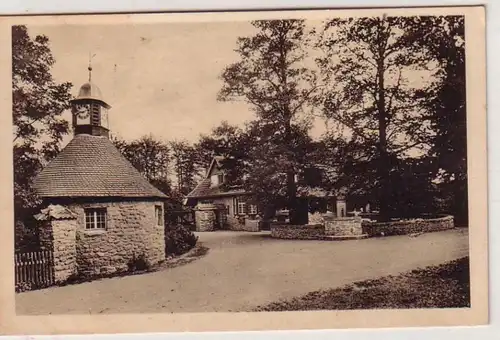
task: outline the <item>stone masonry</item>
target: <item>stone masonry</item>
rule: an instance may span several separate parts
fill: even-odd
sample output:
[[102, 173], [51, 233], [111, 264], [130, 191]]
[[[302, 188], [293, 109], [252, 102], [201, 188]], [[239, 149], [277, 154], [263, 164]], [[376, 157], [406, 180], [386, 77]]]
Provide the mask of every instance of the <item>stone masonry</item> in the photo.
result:
[[359, 237], [364, 236], [362, 225], [362, 221], [361, 217], [333, 217], [326, 215], [324, 216], [325, 234], [326, 236], [337, 237], [341, 238], [346, 237]]
[[[76, 217], [72, 212], [61, 206], [50, 206], [36, 217], [41, 223], [39, 233], [41, 247], [53, 251], [55, 280], [57, 282], [63, 282], [73, 275], [77, 273], [76, 259], [77, 255], [75, 242], [76, 236], [77, 222]], [[60, 211], [54, 215], [54, 210]]]
[[286, 239], [316, 240], [323, 239], [325, 235], [324, 228], [322, 225], [286, 225], [272, 224], [270, 228], [271, 230], [271, 237], [275, 238]]
[[213, 204], [198, 204], [195, 210], [196, 230], [201, 232], [208, 231], [213, 231], [215, 227], [215, 222], [216, 218], [215, 207]]
[[[71, 208], [77, 215], [78, 226], [76, 236], [77, 265], [79, 274], [83, 276], [90, 276], [127, 270], [129, 261], [138, 256], [144, 255], [151, 264], [155, 264], [165, 258], [164, 226], [158, 226], [155, 216], [155, 205], [164, 206], [162, 202], [125, 202], [96, 203], [72, 205]], [[84, 208], [98, 208], [107, 207], [107, 230], [85, 230], [85, 223]]]
[[403, 235], [417, 233], [432, 232], [446, 230], [454, 228], [454, 218], [451, 216], [444, 216], [436, 218], [422, 218], [411, 220], [384, 222], [363, 222], [363, 231], [372, 237], [398, 235]]

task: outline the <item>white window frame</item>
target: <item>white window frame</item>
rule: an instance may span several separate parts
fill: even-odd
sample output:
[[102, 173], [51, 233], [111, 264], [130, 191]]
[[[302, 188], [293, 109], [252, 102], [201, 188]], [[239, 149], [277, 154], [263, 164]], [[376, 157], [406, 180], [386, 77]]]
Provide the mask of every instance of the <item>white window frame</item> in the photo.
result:
[[160, 227], [163, 227], [164, 225], [164, 219], [163, 206], [161, 205], [155, 205], [155, 215], [156, 225]]
[[[107, 230], [107, 208], [85, 208], [84, 211], [85, 225], [85, 229], [90, 231], [95, 230]], [[104, 226], [102, 228], [101, 224], [103, 223], [98, 223], [98, 219], [101, 222], [103, 221]]]
[[237, 201], [237, 213], [238, 215], [242, 215], [246, 214], [246, 202], [239, 199]]
[[256, 215], [257, 213], [257, 206], [254, 204], [250, 204], [249, 207], [249, 214], [252, 215]]

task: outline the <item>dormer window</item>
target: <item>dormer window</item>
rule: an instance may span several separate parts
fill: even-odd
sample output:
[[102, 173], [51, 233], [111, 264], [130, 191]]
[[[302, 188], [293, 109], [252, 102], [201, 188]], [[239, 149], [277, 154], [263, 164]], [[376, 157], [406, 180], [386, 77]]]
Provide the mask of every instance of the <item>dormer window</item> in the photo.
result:
[[218, 184], [222, 184], [224, 181], [224, 176], [225, 175], [221, 174], [216, 175], [218, 176]]

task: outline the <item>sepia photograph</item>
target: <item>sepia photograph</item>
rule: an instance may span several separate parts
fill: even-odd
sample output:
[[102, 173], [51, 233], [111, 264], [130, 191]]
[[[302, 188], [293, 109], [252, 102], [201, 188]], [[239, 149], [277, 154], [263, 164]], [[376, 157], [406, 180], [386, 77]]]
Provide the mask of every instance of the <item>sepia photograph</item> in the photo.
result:
[[[12, 237], [2, 242], [12, 242], [11, 287], [14, 315], [25, 317], [81, 316], [98, 318], [133, 315], [257, 315], [304, 315], [316, 312], [413, 312], [406, 320], [410, 326], [422, 315], [423, 323], [487, 323], [486, 111], [485, 107], [484, 12], [479, 8], [402, 9], [186, 14], [102, 15], [34, 17], [8, 21], [11, 73], [2, 75], [11, 85], [4, 127], [11, 138], [12, 183], [7, 196], [11, 202]], [[425, 312], [448, 313], [442, 318], [425, 318]], [[359, 316], [348, 327], [365, 324]]]

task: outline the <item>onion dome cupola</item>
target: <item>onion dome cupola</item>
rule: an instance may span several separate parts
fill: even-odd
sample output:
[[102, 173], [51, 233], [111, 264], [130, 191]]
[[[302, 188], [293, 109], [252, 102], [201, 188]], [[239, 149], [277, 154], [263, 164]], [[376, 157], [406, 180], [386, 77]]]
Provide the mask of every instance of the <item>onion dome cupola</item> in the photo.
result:
[[89, 64], [89, 81], [81, 86], [77, 97], [71, 101], [72, 121], [75, 135], [82, 134], [87, 134], [95, 136], [104, 136], [109, 137], [109, 131], [108, 110], [112, 107], [104, 101], [102, 94], [99, 88], [93, 83], [91, 78], [92, 74], [92, 68]]

